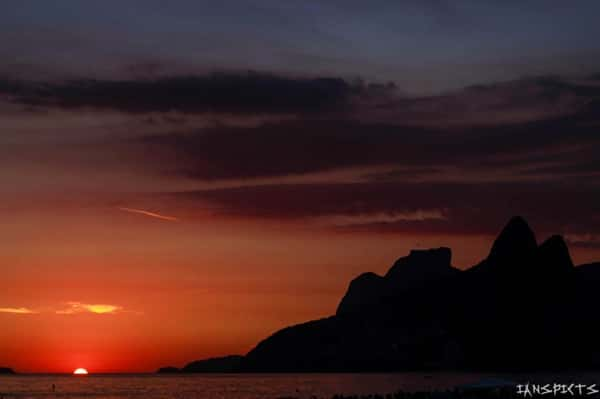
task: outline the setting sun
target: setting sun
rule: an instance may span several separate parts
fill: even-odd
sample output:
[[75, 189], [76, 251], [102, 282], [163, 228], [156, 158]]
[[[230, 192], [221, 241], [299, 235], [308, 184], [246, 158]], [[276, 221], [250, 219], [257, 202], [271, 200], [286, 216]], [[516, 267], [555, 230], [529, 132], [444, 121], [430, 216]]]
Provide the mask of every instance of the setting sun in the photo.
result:
[[78, 368], [73, 371], [74, 376], [75, 375], [87, 375], [88, 373], [88, 371], [84, 368]]

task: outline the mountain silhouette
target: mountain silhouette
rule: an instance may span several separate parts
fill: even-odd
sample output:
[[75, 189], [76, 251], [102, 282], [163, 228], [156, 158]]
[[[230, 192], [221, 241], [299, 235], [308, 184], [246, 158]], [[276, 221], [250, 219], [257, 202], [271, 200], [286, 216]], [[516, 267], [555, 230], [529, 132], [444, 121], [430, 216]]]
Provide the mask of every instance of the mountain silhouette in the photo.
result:
[[202, 360], [194, 361], [186, 365], [182, 370], [184, 372], [196, 372], [194, 373], [210, 372], [223, 373], [240, 371], [241, 362], [243, 357], [239, 355], [228, 355], [228, 356], [212, 358]]
[[158, 369], [157, 373], [176, 373], [180, 372], [187, 373], [224, 373], [237, 372], [241, 371], [241, 362], [244, 356], [236, 355], [228, 355], [230, 356], [217, 357], [194, 361], [187, 364], [187, 365], [180, 369], [171, 366]]
[[389, 298], [411, 289], [416, 285], [420, 285], [453, 276], [460, 271], [450, 266], [451, 252], [450, 248], [440, 248], [425, 250], [412, 250], [408, 256], [398, 259], [384, 277], [369, 272], [361, 275], [352, 281], [346, 294], [338, 306], [337, 315], [352, 313], [358, 313]]
[[165, 366], [167, 367], [162, 367], [157, 370], [157, 373], [166, 374], [175, 373], [179, 373], [181, 370], [179, 368], [172, 366]]
[[453, 369], [519, 371], [593, 369], [600, 368], [600, 323], [595, 315], [600, 298], [600, 262], [575, 267], [563, 237], [554, 235], [538, 245], [534, 232], [522, 217], [514, 217], [506, 225], [495, 240], [487, 257], [469, 269], [462, 271], [451, 266], [451, 250], [445, 247], [425, 250], [413, 250], [406, 256], [398, 259], [384, 276], [369, 272], [360, 275], [350, 282], [348, 289], [340, 302], [335, 315], [282, 329], [259, 343], [244, 357], [235, 356], [231, 358], [235, 367], [222, 367], [222, 363], [209, 360], [190, 363], [181, 371], [202, 371], [211, 370], [252, 372], [383, 371]]
[[411, 251], [409, 255], [398, 259], [384, 276], [365, 272], [352, 281], [334, 316], [285, 328], [262, 341], [244, 357], [241, 368], [245, 371], [377, 371], [429, 369], [522, 370], [600, 368], [600, 326], [594, 315], [600, 294], [597, 288], [600, 281], [600, 262], [574, 267], [567, 245], [562, 237], [555, 235], [538, 245], [535, 235], [523, 217], [513, 217], [499, 234], [486, 258], [464, 272], [451, 266], [451, 250], [447, 248]]
[[517, 217], [512, 218], [504, 228], [496, 239], [486, 261], [493, 264], [505, 263], [507, 267], [515, 266], [511, 262], [526, 260], [537, 250], [537, 242], [534, 234], [525, 220], [521, 217]]

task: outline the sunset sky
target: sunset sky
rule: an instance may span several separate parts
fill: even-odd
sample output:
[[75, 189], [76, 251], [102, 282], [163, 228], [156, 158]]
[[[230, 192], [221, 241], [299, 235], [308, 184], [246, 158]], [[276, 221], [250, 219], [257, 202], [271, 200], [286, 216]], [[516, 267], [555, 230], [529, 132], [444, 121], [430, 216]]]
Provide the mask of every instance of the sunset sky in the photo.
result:
[[25, 372], [68, 372], [83, 366], [91, 372], [148, 371], [205, 357], [247, 352], [261, 339], [284, 326], [333, 314], [350, 280], [363, 271], [385, 272], [394, 260], [414, 248], [451, 246], [454, 266], [465, 269], [486, 255], [494, 237], [512, 214], [526, 217], [540, 240], [554, 233], [564, 234], [576, 264], [600, 260], [600, 2], [547, 1], [218, 1], [105, 1], [101, 2], [4, 0], [0, 5], [0, 324], [0, 364]]

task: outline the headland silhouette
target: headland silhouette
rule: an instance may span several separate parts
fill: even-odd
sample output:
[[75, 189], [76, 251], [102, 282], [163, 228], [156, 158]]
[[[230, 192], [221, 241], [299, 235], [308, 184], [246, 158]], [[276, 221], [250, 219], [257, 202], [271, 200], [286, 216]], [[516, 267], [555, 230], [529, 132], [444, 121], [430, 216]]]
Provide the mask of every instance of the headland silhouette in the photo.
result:
[[496, 239], [487, 258], [463, 272], [451, 265], [451, 249], [443, 248], [411, 251], [409, 255], [398, 259], [384, 276], [369, 272], [360, 275], [351, 282], [334, 315], [282, 329], [262, 341], [245, 356], [235, 356], [193, 362], [182, 369], [164, 368], [160, 372], [297, 372], [447, 370], [475, 370], [512, 371], [597, 369], [600, 365], [600, 324], [596, 315], [596, 307], [600, 298], [600, 263], [574, 266], [564, 239], [556, 234], [538, 245], [535, 235], [523, 217], [513, 217]]

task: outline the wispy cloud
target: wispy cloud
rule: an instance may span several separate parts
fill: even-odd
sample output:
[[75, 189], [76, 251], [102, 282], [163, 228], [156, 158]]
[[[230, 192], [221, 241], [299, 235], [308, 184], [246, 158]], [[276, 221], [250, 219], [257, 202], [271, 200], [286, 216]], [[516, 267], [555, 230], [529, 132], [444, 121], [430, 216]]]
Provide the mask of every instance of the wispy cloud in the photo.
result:
[[9, 307], [2, 307], [4, 308], [0, 308], [0, 313], [24, 314], [35, 314], [40, 312], [28, 308], [22, 307], [15, 308]]
[[141, 209], [132, 208], [124, 207], [120, 207], [116, 208], [118, 209], [125, 212], [133, 213], [146, 216], [155, 218], [168, 221], [179, 221], [179, 219], [175, 217], [161, 214]]
[[66, 308], [54, 311], [57, 314], [74, 314], [83, 313], [108, 314], [114, 314], [119, 313], [123, 311], [123, 307], [117, 305], [103, 304], [89, 304], [78, 302], [66, 302]]
[[[63, 306], [58, 307], [46, 307], [39, 309], [33, 309], [25, 307], [0, 307], [0, 313], [17, 314], [22, 315], [46, 313], [53, 313], [59, 315], [65, 315], [85, 313], [102, 314], [115, 314], [127, 312], [132, 312], [125, 309], [122, 306], [110, 304], [91, 304], [74, 301], [64, 302]], [[141, 314], [141, 312], [133, 312], [134, 313]]]
[[566, 234], [565, 237], [568, 243], [574, 246], [586, 248], [600, 248], [600, 234]]
[[403, 211], [383, 213], [384, 212], [352, 215], [336, 215], [320, 217], [318, 219], [328, 224], [339, 225], [352, 225], [378, 223], [411, 222], [418, 222], [432, 220], [446, 220], [447, 218], [441, 209], [417, 209], [413, 211]]

